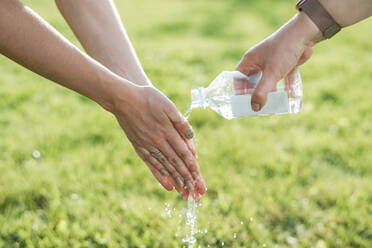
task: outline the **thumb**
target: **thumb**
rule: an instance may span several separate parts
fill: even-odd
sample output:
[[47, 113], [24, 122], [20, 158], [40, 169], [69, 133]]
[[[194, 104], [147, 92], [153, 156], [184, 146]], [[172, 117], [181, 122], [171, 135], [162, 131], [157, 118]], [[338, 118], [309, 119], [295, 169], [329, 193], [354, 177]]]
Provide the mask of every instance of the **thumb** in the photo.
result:
[[277, 81], [273, 74], [267, 70], [263, 70], [263, 75], [260, 81], [254, 91], [252, 95], [251, 102], [251, 106], [253, 110], [253, 111], [257, 112], [261, 110], [266, 103], [268, 93], [274, 90], [275, 90]]

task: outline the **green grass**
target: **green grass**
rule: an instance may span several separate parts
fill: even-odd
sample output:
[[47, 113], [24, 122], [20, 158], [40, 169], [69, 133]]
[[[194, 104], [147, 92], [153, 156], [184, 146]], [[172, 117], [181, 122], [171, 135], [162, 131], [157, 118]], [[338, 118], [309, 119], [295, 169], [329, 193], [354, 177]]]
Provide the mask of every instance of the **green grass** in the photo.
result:
[[[196, 236], [201, 247], [235, 247], [372, 247], [372, 120], [371, 19], [344, 30], [330, 41], [319, 44], [313, 57], [302, 69], [304, 88], [304, 110], [298, 115], [239, 119], [227, 121], [210, 110], [195, 110], [189, 120], [197, 133], [200, 166], [209, 189], [199, 210], [198, 228], [209, 232]], [[0, 58], [0, 247], [182, 247], [181, 237], [185, 232], [184, 222], [177, 215], [172, 218], [165, 216], [164, 203], [168, 203], [179, 212], [187, 205], [176, 193], [163, 190], [137, 156], [112, 116], [93, 103], [22, 68], [4, 57]], [[212, 0], [161, 0], [117, 1], [119, 10], [140, 58], [153, 83], [173, 100], [181, 111], [185, 111], [190, 99], [190, 88], [208, 84], [222, 70], [232, 70], [246, 50], [269, 35], [294, 14], [294, 1]], [[78, 44], [52, 2], [37, 0], [26, 2], [68, 38]], [[41, 151], [41, 159], [35, 159], [31, 155], [34, 150]]]

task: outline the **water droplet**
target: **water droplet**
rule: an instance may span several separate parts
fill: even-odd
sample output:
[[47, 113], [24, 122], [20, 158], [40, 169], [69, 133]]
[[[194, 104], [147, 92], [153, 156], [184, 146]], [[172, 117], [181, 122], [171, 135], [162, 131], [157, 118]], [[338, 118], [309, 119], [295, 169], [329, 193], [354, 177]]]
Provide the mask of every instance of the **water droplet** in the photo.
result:
[[70, 198], [73, 200], [77, 200], [79, 198], [78, 194], [74, 193], [70, 195]]
[[172, 216], [172, 210], [169, 203], [166, 202], [164, 205], [165, 205], [165, 212], [167, 217], [171, 218]]
[[293, 237], [289, 236], [288, 238], [287, 236], [287, 242], [292, 245], [297, 245], [297, 239]]
[[337, 133], [338, 129], [339, 128], [335, 125], [331, 125], [329, 128], [329, 132], [333, 134]]
[[33, 158], [38, 159], [41, 157], [41, 153], [37, 150], [34, 150], [32, 153]]
[[317, 160], [313, 160], [310, 165], [312, 165], [310, 166], [314, 168], [318, 167], [319, 164]]
[[237, 238], [237, 234], [235, 232], [233, 235], [234, 240], [235, 239]]
[[222, 242], [222, 246], [224, 246], [224, 242]]
[[39, 228], [37, 224], [33, 224], [32, 229], [35, 231], [37, 231]]

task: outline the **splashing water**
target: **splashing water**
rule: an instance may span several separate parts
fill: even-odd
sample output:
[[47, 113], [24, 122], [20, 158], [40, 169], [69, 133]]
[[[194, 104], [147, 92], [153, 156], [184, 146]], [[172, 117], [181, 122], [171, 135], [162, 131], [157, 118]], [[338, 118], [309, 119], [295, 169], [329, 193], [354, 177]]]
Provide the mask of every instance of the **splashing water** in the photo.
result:
[[180, 240], [184, 243], [183, 248], [193, 248], [196, 244], [197, 240], [196, 235], [202, 235], [207, 233], [209, 229], [205, 228], [203, 230], [197, 229], [197, 209], [203, 205], [200, 203], [196, 202], [195, 197], [195, 192], [190, 192], [187, 202], [187, 207], [182, 208], [181, 210], [177, 210], [176, 208], [172, 208], [171, 204], [167, 202], [164, 205], [165, 214], [164, 212], [163, 217], [171, 219], [178, 218], [178, 225], [177, 229], [175, 233], [175, 237], [180, 237], [178, 236], [184, 237]]
[[182, 239], [182, 242], [186, 243], [188, 246], [188, 248], [193, 248], [193, 247], [196, 242], [195, 233], [199, 232], [196, 228], [197, 217], [196, 210], [198, 206], [198, 205], [194, 198], [192, 193], [190, 193], [188, 199], [188, 206], [186, 214], [186, 225], [189, 226], [189, 233], [186, 237]]
[[165, 211], [166, 215], [170, 218], [172, 217], [172, 211], [169, 203], [165, 203]]
[[[202, 231], [197, 229], [196, 230], [197, 216], [197, 211], [196, 211], [199, 205], [195, 200], [194, 197], [195, 192], [190, 192], [188, 199], [187, 206], [186, 215], [185, 213], [186, 220], [186, 224], [189, 228], [188, 233], [182, 240], [182, 242], [187, 244], [188, 248], [193, 248], [197, 240], [195, 236], [198, 233], [202, 233]], [[193, 108], [192, 104], [190, 104], [188, 109], [185, 113], [184, 115], [187, 120], [188, 120], [190, 116], [193, 109]], [[194, 140], [198, 143], [198, 140], [194, 136]], [[203, 233], [207, 233], [207, 229], [205, 229]]]

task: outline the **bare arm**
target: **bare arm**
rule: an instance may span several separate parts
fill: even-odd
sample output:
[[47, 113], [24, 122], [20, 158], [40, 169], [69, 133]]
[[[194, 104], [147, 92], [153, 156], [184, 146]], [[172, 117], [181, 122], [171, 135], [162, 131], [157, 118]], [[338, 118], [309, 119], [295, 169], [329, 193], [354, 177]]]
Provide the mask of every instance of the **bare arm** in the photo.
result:
[[135, 51], [123, 26], [120, 17], [112, 0], [55, 0], [60, 11], [83, 46], [89, 55], [117, 74], [137, 84], [144, 85], [151, 85], [150, 81], [147, 77], [136, 55]]
[[319, 1], [335, 20], [335, 21], [343, 27], [347, 27], [367, 18], [372, 15], [372, 0], [319, 0]]
[[[148, 166], [154, 175], [166, 189], [171, 190], [176, 187], [179, 192], [184, 195], [188, 193], [182, 188], [183, 184], [195, 185], [201, 195], [205, 193], [205, 186], [200, 175], [199, 168], [193, 155], [188, 148], [179, 130], [186, 130], [191, 128], [187, 122], [177, 110], [172, 102], [153, 87], [139, 86], [118, 76], [96, 61], [83, 53], [69, 42], [34, 12], [17, 0], [0, 0], [0, 52], [14, 61], [43, 76], [90, 98], [115, 115], [120, 125], [133, 145], [138, 154]], [[158, 150], [162, 152], [164, 159], [175, 162], [172, 164], [163, 164], [149, 154]]]
[[4, 55], [36, 73], [84, 95], [99, 103], [105, 108], [110, 110], [114, 109], [110, 90], [114, 87], [130, 85], [130, 83], [119, 78], [112, 73], [103, 66], [81, 52], [30, 9], [18, 1], [10, 0], [2, 0], [0, 3], [0, 52]]

